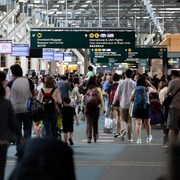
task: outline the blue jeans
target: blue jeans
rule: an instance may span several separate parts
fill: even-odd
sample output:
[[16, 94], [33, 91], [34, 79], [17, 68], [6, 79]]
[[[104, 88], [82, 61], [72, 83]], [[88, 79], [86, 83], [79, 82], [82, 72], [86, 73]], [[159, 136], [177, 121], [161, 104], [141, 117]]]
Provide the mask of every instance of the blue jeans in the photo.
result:
[[109, 96], [108, 95], [104, 95], [103, 97], [105, 105], [105, 111], [107, 112], [109, 109], [110, 102], [109, 101]]
[[58, 116], [57, 112], [52, 112], [54, 113], [46, 114], [45, 113], [45, 117], [43, 121], [44, 125], [45, 134], [45, 138], [49, 138], [48, 139], [52, 138], [56, 138], [56, 129]]

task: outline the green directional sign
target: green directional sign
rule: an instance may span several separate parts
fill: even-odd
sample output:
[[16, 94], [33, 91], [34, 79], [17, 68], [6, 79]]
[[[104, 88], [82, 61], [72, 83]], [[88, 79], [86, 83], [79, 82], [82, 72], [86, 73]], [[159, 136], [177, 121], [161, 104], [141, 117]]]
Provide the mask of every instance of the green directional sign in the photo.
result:
[[130, 48], [128, 47], [134, 48], [135, 46], [135, 32], [133, 31], [126, 31], [128, 32], [121, 31], [117, 29], [104, 29], [106, 30], [98, 29], [87, 29], [89, 30], [83, 29], [75, 29], [67, 30], [69, 29], [58, 31], [58, 29], [48, 30], [46, 31], [42, 29], [38, 29], [36, 30], [32, 30], [30, 33], [30, 38], [31, 48]]
[[96, 49], [90, 49], [91, 64], [92, 63], [98, 63], [103, 64], [118, 65], [123, 62], [124, 62], [124, 61], [127, 57], [127, 52], [125, 52], [125, 49], [112, 49], [108, 48], [110, 49], [98, 48], [94, 48]]
[[155, 58], [166, 59], [167, 57], [167, 48], [135, 48], [133, 49], [129, 48], [124, 50], [128, 53], [127, 54], [129, 59], [132, 58], [144, 58], [151, 59]]
[[[131, 49], [133, 48], [121, 49], [108, 49], [100, 48], [96, 48], [94, 49], [90, 49], [90, 53], [91, 63], [110, 64], [118, 65], [119, 63], [126, 62], [138, 61], [138, 63], [140, 59], [152, 59], [154, 58], [166, 60], [167, 58], [167, 48], [137, 48]], [[145, 61], [144, 62], [145, 64]]]

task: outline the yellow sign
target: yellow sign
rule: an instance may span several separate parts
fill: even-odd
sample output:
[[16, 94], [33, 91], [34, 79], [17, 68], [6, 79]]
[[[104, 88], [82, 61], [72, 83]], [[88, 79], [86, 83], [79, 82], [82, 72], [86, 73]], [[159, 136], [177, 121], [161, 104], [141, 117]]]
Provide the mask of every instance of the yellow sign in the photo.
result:
[[99, 38], [99, 33], [95, 33], [95, 38]]
[[37, 33], [37, 37], [40, 39], [42, 37], [42, 33]]
[[73, 71], [73, 70], [77, 70], [77, 65], [64, 65], [64, 70]]
[[94, 33], [90, 33], [89, 36], [90, 38], [94, 38]]

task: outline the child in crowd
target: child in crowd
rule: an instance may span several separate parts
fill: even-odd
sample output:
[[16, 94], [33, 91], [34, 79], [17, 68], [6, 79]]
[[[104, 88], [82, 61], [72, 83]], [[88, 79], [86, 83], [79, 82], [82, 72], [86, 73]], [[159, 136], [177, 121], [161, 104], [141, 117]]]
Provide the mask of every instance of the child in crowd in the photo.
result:
[[[73, 130], [74, 119], [75, 117], [77, 127], [79, 124], [77, 115], [75, 111], [75, 108], [71, 106], [70, 105], [71, 100], [68, 98], [64, 98], [62, 110], [61, 108], [62, 118], [62, 120], [64, 136], [64, 142], [67, 143], [68, 143], [68, 140], [69, 140], [70, 146], [71, 145], [75, 144], [73, 142], [73, 134], [74, 128]], [[69, 135], [69, 139], [68, 138], [68, 134]]]

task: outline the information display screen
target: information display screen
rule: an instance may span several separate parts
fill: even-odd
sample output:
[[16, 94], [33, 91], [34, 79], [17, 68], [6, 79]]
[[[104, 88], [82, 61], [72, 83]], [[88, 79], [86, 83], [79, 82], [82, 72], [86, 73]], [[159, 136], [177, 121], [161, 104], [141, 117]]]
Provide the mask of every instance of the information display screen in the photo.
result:
[[12, 43], [10, 42], [0, 42], [0, 54], [11, 54], [12, 52]]
[[72, 62], [72, 58], [73, 54], [70, 52], [68, 53], [64, 53], [64, 62]]
[[54, 51], [43, 51], [43, 55], [42, 58], [39, 59], [48, 60], [54, 60]]
[[29, 56], [29, 46], [27, 45], [13, 45], [12, 48], [12, 52], [11, 56]]
[[54, 60], [57, 61], [63, 61], [64, 59], [64, 53], [62, 52], [54, 52]]

